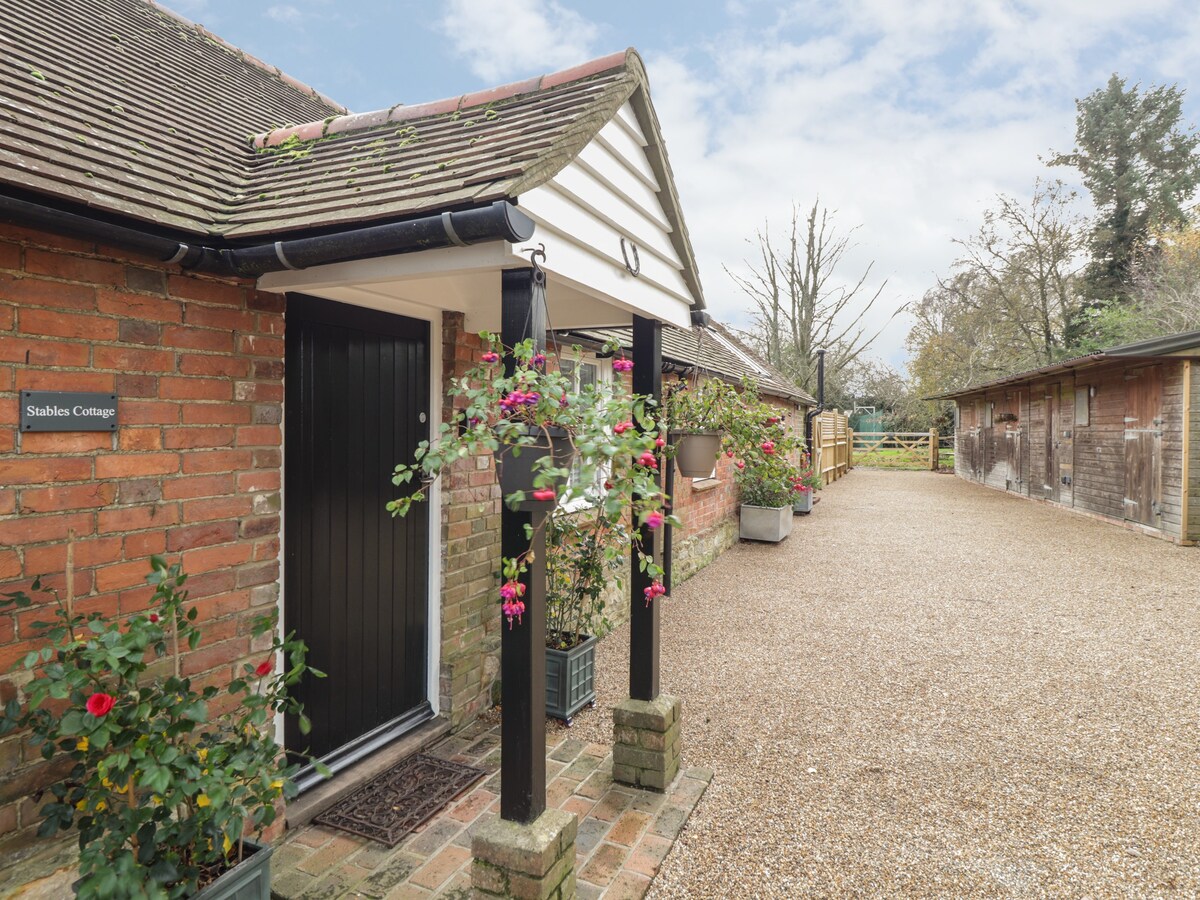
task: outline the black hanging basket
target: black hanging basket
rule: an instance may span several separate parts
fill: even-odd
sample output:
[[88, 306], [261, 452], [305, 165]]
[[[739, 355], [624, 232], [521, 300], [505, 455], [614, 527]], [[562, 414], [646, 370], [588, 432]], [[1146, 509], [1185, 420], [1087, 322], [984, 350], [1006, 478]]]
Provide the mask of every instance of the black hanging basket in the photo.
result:
[[[533, 445], [519, 447], [519, 456], [511, 445], [501, 446], [497, 461], [502, 494], [506, 499], [510, 494], [520, 491], [525, 493], [525, 500], [510, 507], [520, 511], [548, 511], [553, 509], [558, 500], [539, 501], [532, 499], [531, 493], [534, 489], [534, 476], [543, 469], [541, 465], [535, 466], [535, 462], [553, 454], [552, 467], [569, 471], [574, 455], [574, 448], [566, 431], [556, 427], [543, 428], [525, 425], [525, 432], [536, 439]], [[557, 491], [567, 483], [567, 475], [554, 477], [552, 485]]]
[[675, 462], [683, 476], [693, 478], [708, 478], [713, 472], [720, 449], [722, 435], [720, 431], [705, 431], [703, 432], [673, 432], [669, 435], [671, 443], [675, 450]]

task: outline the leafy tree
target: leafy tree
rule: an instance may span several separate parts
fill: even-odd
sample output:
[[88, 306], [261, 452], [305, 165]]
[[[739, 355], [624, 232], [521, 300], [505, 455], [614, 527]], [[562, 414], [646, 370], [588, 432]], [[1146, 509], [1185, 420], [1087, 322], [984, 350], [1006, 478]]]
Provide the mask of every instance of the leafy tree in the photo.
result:
[[[1086, 277], [1089, 308], [1093, 310], [1113, 301], [1124, 302], [1129, 296], [1130, 277], [1138, 248], [1154, 229], [1180, 227], [1187, 219], [1182, 205], [1193, 196], [1200, 182], [1200, 159], [1195, 155], [1200, 136], [1180, 125], [1184, 92], [1176, 86], [1154, 86], [1142, 92], [1137, 84], [1126, 88], [1126, 80], [1113, 73], [1106, 86], [1077, 101], [1076, 147], [1072, 152], [1055, 154], [1049, 164], [1077, 167], [1098, 211], [1089, 240], [1092, 262]], [[1085, 316], [1073, 322], [1068, 337], [1073, 341], [1084, 328]]]
[[1083, 226], [1070, 209], [1073, 196], [1060, 182], [1037, 183], [1029, 202], [1001, 195], [974, 236], [956, 242], [963, 251], [948, 277], [942, 279], [915, 305], [915, 324], [907, 340], [914, 358], [909, 368], [919, 391], [925, 396], [1054, 362], [1070, 353], [1068, 330], [1084, 303], [1078, 291], [1078, 273]]
[[[750, 275], [741, 275], [725, 270], [754, 304], [754, 325], [747, 336], [758, 351], [806, 391], [816, 394], [817, 349], [826, 349], [826, 379], [833, 383], [867, 350], [883, 329], [868, 333], [865, 317], [886, 288], [886, 281], [868, 295], [867, 282], [874, 264], [869, 264], [857, 279], [849, 282], [836, 278], [837, 271], [851, 247], [850, 239], [855, 229], [841, 235], [833, 224], [834, 211], [822, 208], [818, 199], [803, 220], [794, 205], [787, 238], [780, 244], [773, 243], [768, 224], [752, 240], [760, 257], [757, 263], [746, 262]], [[888, 319], [889, 323], [904, 307], [898, 307]]]

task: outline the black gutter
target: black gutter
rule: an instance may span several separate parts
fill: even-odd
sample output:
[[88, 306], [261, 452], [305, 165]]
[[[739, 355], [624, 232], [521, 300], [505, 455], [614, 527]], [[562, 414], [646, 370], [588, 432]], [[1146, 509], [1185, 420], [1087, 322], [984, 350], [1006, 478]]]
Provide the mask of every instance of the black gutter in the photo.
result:
[[422, 217], [317, 236], [285, 240], [244, 247], [222, 247], [188, 243], [82, 215], [7, 196], [0, 196], [0, 223], [16, 225], [94, 241], [157, 259], [166, 264], [178, 264], [185, 270], [230, 276], [251, 278], [268, 272], [302, 269], [324, 264], [453, 246], [463, 246], [500, 240], [516, 243], [528, 240], [534, 233], [535, 223], [512, 203], [500, 199], [485, 207], [427, 215]]

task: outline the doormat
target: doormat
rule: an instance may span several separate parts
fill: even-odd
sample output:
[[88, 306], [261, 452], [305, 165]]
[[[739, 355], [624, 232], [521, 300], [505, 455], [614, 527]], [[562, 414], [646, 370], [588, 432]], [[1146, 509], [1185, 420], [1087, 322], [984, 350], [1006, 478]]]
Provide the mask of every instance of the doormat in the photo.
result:
[[314, 823], [346, 831], [394, 847], [408, 834], [433, 816], [458, 795], [487, 773], [482, 769], [418, 753], [385, 771], [317, 817]]

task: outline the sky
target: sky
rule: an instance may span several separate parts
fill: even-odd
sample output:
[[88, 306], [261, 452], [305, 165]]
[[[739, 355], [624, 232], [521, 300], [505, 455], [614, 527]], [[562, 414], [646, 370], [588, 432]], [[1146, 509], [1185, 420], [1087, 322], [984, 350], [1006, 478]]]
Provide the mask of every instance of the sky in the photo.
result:
[[[1200, 79], [1200, 4], [1187, 0], [845, 0], [678, 2], [674, 0], [441, 0], [301, 0], [249, 3], [244, 0], [164, 0], [167, 6], [358, 112], [451, 96], [564, 68], [632, 45], [644, 61], [711, 313], [739, 327], [749, 322], [749, 303], [725, 270], [744, 273], [757, 229], [786, 230], [794, 204], [804, 211], [819, 199], [853, 243], [838, 275], [852, 283], [871, 265], [868, 289], [884, 288], [867, 319], [872, 330], [884, 328], [872, 350], [878, 358], [902, 367], [910, 318], [891, 313], [923, 295], [956, 259], [954, 239], [970, 236], [999, 192], [1027, 199], [1038, 177], [1076, 181], [1073, 169], [1047, 168], [1041, 160], [1073, 148], [1075, 100], [1103, 86], [1114, 71], [1134, 84], [1177, 84], [1186, 91]], [[1195, 122], [1200, 92], [1184, 100], [1185, 121]]]

